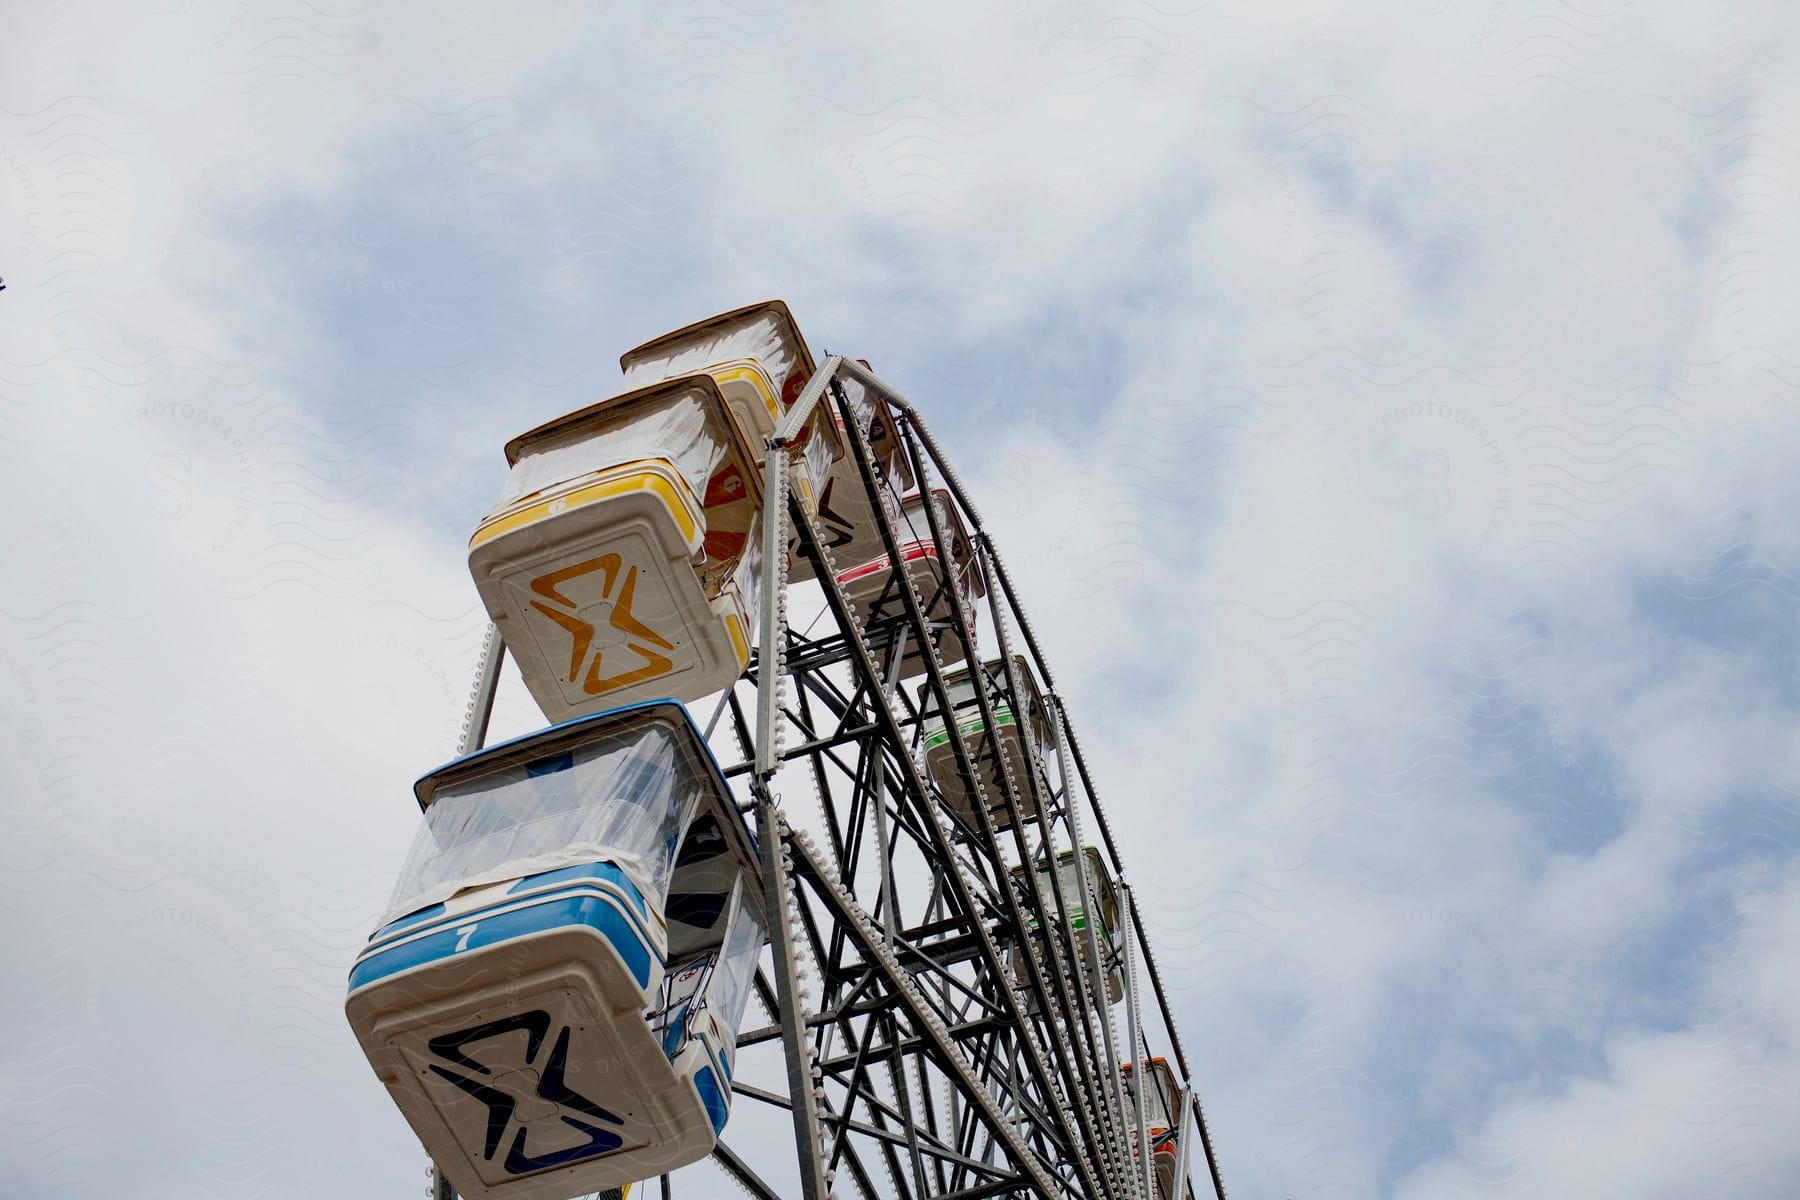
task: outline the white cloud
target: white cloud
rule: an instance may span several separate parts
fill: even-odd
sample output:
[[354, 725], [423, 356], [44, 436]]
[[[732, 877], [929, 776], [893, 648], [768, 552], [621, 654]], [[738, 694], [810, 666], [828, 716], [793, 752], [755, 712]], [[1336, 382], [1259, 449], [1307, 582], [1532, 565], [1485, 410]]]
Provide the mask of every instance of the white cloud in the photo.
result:
[[1403, 1198], [1447, 1196], [1586, 1196], [1598, 1192], [1656, 1198], [1726, 1191], [1739, 1195], [1780, 1196], [1790, 1191], [1800, 1156], [1787, 1134], [1796, 1117], [1794, 1038], [1800, 1019], [1794, 999], [1791, 946], [1800, 914], [1800, 892], [1790, 874], [1746, 893], [1734, 934], [1717, 946], [1705, 996], [1692, 1027], [1661, 1034], [1627, 1034], [1607, 1041], [1604, 1069], [1569, 1085], [1523, 1088], [1478, 1128], [1465, 1131], [1456, 1159], [1422, 1169], [1395, 1194]]

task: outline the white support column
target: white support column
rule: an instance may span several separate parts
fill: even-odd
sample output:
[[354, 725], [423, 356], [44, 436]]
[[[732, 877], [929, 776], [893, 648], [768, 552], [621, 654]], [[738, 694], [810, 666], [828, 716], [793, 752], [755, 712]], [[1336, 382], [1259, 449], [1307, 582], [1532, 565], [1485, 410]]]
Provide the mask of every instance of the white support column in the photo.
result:
[[1145, 1050], [1141, 1037], [1139, 1003], [1137, 995], [1133, 930], [1131, 918], [1132, 895], [1129, 887], [1121, 886], [1121, 922], [1124, 927], [1125, 981], [1133, 1099], [1137, 1132], [1137, 1149], [1144, 1200], [1156, 1200], [1145, 1096], [1147, 1062], [1140, 1056]]
[[1101, 1027], [1108, 1068], [1112, 1074], [1111, 1086], [1107, 1088], [1107, 1102], [1117, 1113], [1115, 1128], [1123, 1132], [1125, 1121], [1123, 1087], [1111, 1009], [1106, 997], [1106, 964], [1100, 952], [1096, 921], [1102, 910], [1088, 872], [1081, 832], [1076, 780], [1070, 770], [1066, 752], [1065, 715], [1060, 698], [1053, 695], [1046, 698], [1046, 706], [1052, 713], [1052, 730], [1059, 771], [1062, 779], [1066, 817], [1075, 851], [1077, 885], [1088, 913], [1086, 921], [1086, 946], [1096, 975], [1093, 981], [1096, 1018]]
[[1192, 1081], [1187, 1079], [1184, 1083], [1180, 1117], [1176, 1127], [1177, 1135], [1178, 1153], [1172, 1200], [1186, 1200], [1186, 1188], [1191, 1132], [1189, 1126], [1193, 1124], [1194, 1094]]

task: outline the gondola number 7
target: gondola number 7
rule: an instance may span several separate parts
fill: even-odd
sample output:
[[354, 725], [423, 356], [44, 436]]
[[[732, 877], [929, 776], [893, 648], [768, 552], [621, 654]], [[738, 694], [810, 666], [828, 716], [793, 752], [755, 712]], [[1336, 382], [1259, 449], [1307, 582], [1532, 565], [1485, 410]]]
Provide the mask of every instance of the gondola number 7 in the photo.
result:
[[454, 952], [459, 952], [466, 949], [471, 936], [478, 926], [478, 922], [455, 928], [456, 932], [461, 935], [454, 948]]

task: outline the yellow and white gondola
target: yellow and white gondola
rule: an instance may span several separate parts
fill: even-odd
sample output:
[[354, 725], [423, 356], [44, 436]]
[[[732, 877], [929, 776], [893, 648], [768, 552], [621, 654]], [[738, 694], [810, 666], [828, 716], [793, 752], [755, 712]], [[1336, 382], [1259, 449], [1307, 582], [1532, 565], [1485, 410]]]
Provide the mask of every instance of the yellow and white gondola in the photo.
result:
[[[816, 368], [810, 351], [785, 302], [774, 300], [744, 307], [704, 319], [661, 336], [625, 352], [619, 359], [626, 383], [640, 386], [687, 374], [705, 374], [713, 378], [756, 448], [763, 446]], [[809, 514], [818, 515], [821, 497], [835, 468], [844, 458], [843, 440], [827, 405], [820, 404], [808, 420], [792, 450], [799, 452], [791, 484]]]
[[730, 685], [748, 662], [761, 568], [761, 452], [745, 433], [711, 376], [700, 374], [669, 379], [598, 403], [534, 428], [509, 442], [505, 452], [512, 469], [502, 499], [471, 537], [469, 561], [479, 594], [540, 709], [554, 722], [639, 700], [667, 696], [691, 702]]
[[[480, 751], [430, 773], [414, 788], [425, 817], [396, 891], [397, 902], [355, 961], [345, 1008], [360, 1045], [413, 1130], [460, 1193], [475, 1200], [555, 1200], [660, 1174], [709, 1154], [728, 1115], [735, 1033], [764, 936], [754, 846], [716, 764], [680, 703], [659, 701], [588, 717]], [[686, 888], [687, 904], [669, 916], [671, 885]]]

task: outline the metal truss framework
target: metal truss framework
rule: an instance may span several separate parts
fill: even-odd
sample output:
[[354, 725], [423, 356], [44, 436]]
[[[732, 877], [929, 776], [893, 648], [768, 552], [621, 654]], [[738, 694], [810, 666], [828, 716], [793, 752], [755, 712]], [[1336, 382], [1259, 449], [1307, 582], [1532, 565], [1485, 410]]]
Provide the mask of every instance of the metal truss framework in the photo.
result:
[[[737, 1097], [791, 1112], [802, 1196], [896, 1197], [907, 1200], [1022, 1196], [1143, 1200], [1157, 1196], [1148, 1156], [1143, 1070], [1124, 1078], [1117, 1065], [1155, 1053], [1141, 1017], [1140, 963], [1184, 1091], [1175, 1196], [1187, 1196], [1189, 1143], [1197, 1135], [1215, 1197], [1225, 1200], [1215, 1156], [1160, 975], [1081, 750], [1010, 578], [961, 485], [911, 405], [860, 364], [834, 355], [815, 373], [772, 437], [765, 463], [762, 625], [757, 660], [719, 703], [740, 756], [725, 771], [746, 793], [762, 856], [772, 950], [755, 983], [770, 1023], [740, 1031], [739, 1048], [780, 1042], [786, 1064], [787, 1090], [734, 1080]], [[789, 445], [817, 403], [848, 413], [847, 379], [886, 399], [919, 488], [946, 487], [962, 514], [986, 588], [983, 613], [1004, 669], [999, 686], [975, 689], [983, 731], [977, 739], [949, 738], [957, 769], [975, 798], [973, 823], [944, 802], [922, 763], [924, 723], [951, 710], [945, 663], [982, 661], [969, 633], [978, 617], [953, 585], [926, 596], [898, 569], [864, 622], [839, 585], [828, 537], [788, 487]], [[1122, 952], [1056, 916], [1080, 898], [1065, 895], [1060, 871], [1013, 870], [1082, 846], [1090, 820], [1120, 888], [1125, 934]], [[1041, 679], [1054, 750], [1020, 774], [998, 750], [996, 706], [1023, 712], [1017, 653]], [[789, 626], [785, 547], [794, 533], [826, 603], [807, 632]], [[892, 563], [904, 562], [900, 533], [880, 502], [870, 445], [854, 419], [841, 423]], [[491, 636], [473, 694], [461, 751], [480, 747], [498, 676], [500, 642]], [[771, 1200], [769, 1148], [752, 1155], [720, 1143], [713, 1161], [753, 1196]], [[1095, 964], [1124, 978], [1124, 1037]], [[898, 686], [903, 656], [923, 661], [923, 694]], [[929, 503], [922, 510], [936, 544], [949, 545], [939, 514]], [[1077, 893], [1089, 891], [1085, 856], [1074, 855]], [[801, 820], [801, 798], [817, 801], [817, 819]], [[998, 762], [1000, 795], [983, 782]]]

